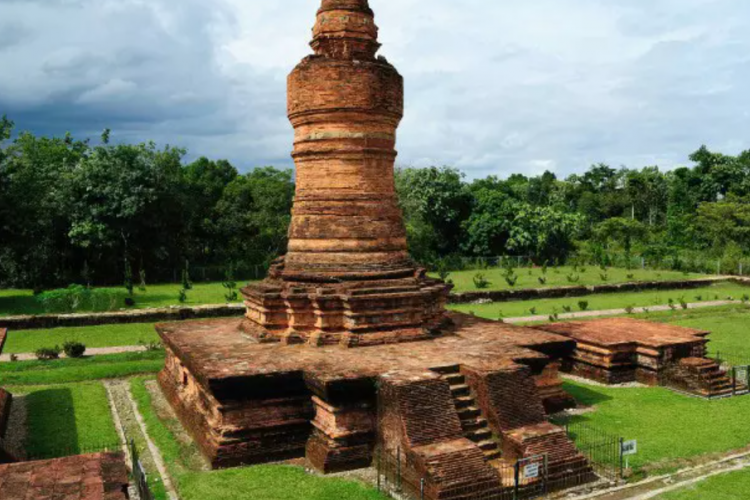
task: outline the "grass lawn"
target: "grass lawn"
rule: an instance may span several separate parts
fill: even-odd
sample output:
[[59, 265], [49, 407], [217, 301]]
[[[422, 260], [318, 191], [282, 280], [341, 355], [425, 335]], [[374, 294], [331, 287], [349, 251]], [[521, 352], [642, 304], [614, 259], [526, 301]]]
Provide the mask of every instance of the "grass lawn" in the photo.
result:
[[0, 387], [19, 385], [41, 385], [60, 384], [126, 377], [136, 375], [157, 373], [164, 365], [164, 351], [150, 352], [107, 355], [81, 359], [63, 359], [52, 361], [28, 361], [9, 363], [0, 363]]
[[687, 397], [662, 388], [610, 388], [570, 382], [566, 382], [565, 387], [581, 404], [597, 407], [595, 411], [575, 418], [604, 431], [630, 439], [638, 439], [639, 453], [630, 459], [630, 464], [636, 472], [665, 472], [685, 465], [685, 460], [713, 453], [723, 453], [747, 447], [750, 442], [750, 428], [747, 424], [747, 416], [750, 411], [750, 396], [711, 401]]
[[[589, 303], [588, 310], [602, 310], [624, 308], [629, 306], [640, 307], [645, 307], [657, 305], [666, 305], [671, 298], [679, 305], [679, 299], [683, 297], [686, 302], [696, 302], [714, 300], [723, 300], [729, 297], [740, 299], [746, 294], [750, 295], [750, 287], [732, 283], [718, 283], [712, 286], [686, 290], [661, 290], [604, 294], [595, 294], [579, 297], [547, 299], [524, 301], [497, 302], [486, 304], [463, 304], [449, 305], [450, 309], [467, 313], [472, 312], [478, 316], [493, 319], [530, 316], [531, 315], [546, 315], [566, 312], [563, 307], [568, 306], [575, 312], [580, 311], [579, 302], [584, 300]], [[531, 308], [536, 308], [533, 314]]]
[[27, 451], [32, 458], [54, 458], [101, 450], [105, 446], [115, 450], [120, 443], [113, 423], [105, 389], [101, 383], [85, 383], [79, 384], [58, 385], [29, 388], [20, 387], [10, 388], [13, 393], [27, 395], [28, 413]]
[[47, 330], [10, 331], [3, 354], [33, 353], [39, 348], [61, 346], [67, 341], [77, 341], [83, 343], [89, 348], [94, 348], [138, 345], [142, 342], [154, 342], [160, 340], [152, 323], [109, 325], [83, 327], [61, 328]]
[[146, 422], [149, 434], [159, 448], [167, 464], [171, 476], [183, 500], [243, 500], [249, 498], [268, 500], [387, 500], [385, 497], [372, 488], [357, 482], [335, 478], [326, 478], [307, 474], [302, 468], [289, 466], [267, 465], [208, 472], [198, 471], [191, 467], [191, 455], [196, 453], [195, 447], [186, 445], [176, 438], [170, 429], [180, 425], [178, 421], [164, 421], [157, 416], [151, 401], [151, 396], [144, 384], [146, 379], [136, 378], [131, 381], [131, 389]]
[[[136, 304], [135, 308], [145, 308], [164, 307], [178, 305], [191, 306], [209, 304], [222, 304], [227, 302], [225, 297], [226, 291], [220, 282], [214, 283], [194, 283], [192, 290], [187, 291], [187, 301], [181, 304], [179, 298], [180, 284], [171, 284], [149, 285], [145, 293], [135, 288], [134, 292]], [[31, 314], [42, 314], [46, 313], [42, 304], [37, 301], [31, 290], [0, 290], [0, 316]], [[245, 286], [245, 282], [238, 282], [238, 289]], [[86, 312], [80, 310], [76, 312]]]
[[[519, 280], [514, 287], [510, 287], [503, 277], [505, 269], [497, 268], [482, 270], [469, 270], [452, 272], [448, 278], [454, 282], [456, 292], [478, 291], [473, 279], [479, 272], [483, 274], [490, 283], [486, 290], [498, 290], [536, 288], [581, 285], [598, 285], [608, 283], [618, 283], [642, 281], [655, 281], [684, 280], [705, 277], [705, 275], [695, 274], [687, 274], [676, 271], [664, 271], [635, 269], [631, 270], [616, 268], [607, 269], [607, 281], [602, 279], [602, 270], [596, 266], [585, 266], [585, 272], [580, 269], [576, 272], [572, 267], [564, 266], [556, 269], [549, 267], [546, 274], [547, 283], [543, 284], [538, 279], [545, 276], [541, 268], [519, 268], [515, 270]], [[574, 283], [568, 280], [568, 275], [575, 275], [580, 276], [580, 280]]]
[[658, 497], [658, 500], [746, 500], [750, 491], [750, 469], [736, 472], [724, 474], [713, 477], [689, 487], [666, 494]]

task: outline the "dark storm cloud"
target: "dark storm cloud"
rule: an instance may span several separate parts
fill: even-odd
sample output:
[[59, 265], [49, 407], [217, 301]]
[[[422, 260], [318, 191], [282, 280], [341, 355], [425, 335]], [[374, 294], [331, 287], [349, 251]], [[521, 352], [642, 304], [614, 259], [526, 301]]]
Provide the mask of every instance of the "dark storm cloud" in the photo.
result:
[[[399, 132], [399, 164], [454, 164], [472, 177], [520, 172], [535, 174], [550, 168], [563, 176], [600, 161], [637, 167], [657, 163], [669, 167], [687, 161], [687, 155], [703, 143], [732, 154], [747, 147], [746, 129], [750, 128], [750, 98], [744, 90], [750, 74], [750, 4], [742, 0], [654, 0], [648, 3], [604, 0], [534, 0], [523, 2], [476, 0], [371, 0], [381, 30], [382, 52], [406, 76], [406, 115]], [[289, 167], [292, 132], [286, 117], [285, 76], [306, 53], [317, 1], [202, 0], [0, 0], [0, 114], [8, 113], [21, 128], [41, 133], [98, 137], [102, 128], [113, 128], [115, 140], [150, 140], [187, 147], [192, 153], [228, 158], [244, 169], [267, 164]]]

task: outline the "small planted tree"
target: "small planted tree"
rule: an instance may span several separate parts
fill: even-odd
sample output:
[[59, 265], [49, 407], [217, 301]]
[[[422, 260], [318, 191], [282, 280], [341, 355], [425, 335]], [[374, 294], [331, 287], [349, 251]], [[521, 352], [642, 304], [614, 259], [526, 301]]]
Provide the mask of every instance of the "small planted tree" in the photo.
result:
[[477, 289], [484, 289], [488, 288], [491, 283], [486, 277], [483, 273], [480, 272], [474, 275], [473, 280], [474, 284]]
[[63, 350], [68, 358], [82, 358], [84, 355], [86, 350], [86, 346], [80, 342], [74, 341], [66, 341], [63, 345]]
[[190, 261], [186, 260], [184, 269], [182, 271], [182, 275], [181, 279], [182, 283], [182, 290], [191, 290], [193, 287], [189, 271], [189, 262]]
[[146, 283], [146, 273], [145, 269], [141, 268], [139, 271], [139, 290], [142, 292], [146, 292], [147, 288]]
[[578, 305], [581, 311], [585, 311], [588, 310], [589, 306], [589, 302], [585, 300], [582, 300], [578, 302]]
[[225, 298], [228, 303], [235, 302], [238, 300], [237, 285], [236, 281], [234, 280], [233, 271], [231, 267], [225, 272], [225, 280], [222, 286], [226, 291]]

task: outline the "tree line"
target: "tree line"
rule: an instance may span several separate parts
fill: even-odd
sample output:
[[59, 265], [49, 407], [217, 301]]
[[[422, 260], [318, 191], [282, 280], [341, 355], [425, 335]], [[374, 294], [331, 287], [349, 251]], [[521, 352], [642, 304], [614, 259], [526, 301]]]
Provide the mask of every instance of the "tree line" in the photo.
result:
[[[187, 163], [184, 148], [151, 144], [111, 144], [109, 130], [103, 132], [99, 146], [70, 136], [42, 138], [26, 131], [13, 137], [14, 123], [4, 117], [0, 122], [0, 286], [42, 289], [71, 284], [121, 284], [124, 274], [146, 277], [152, 282], [173, 280], [177, 269], [205, 267], [240, 276], [255, 266], [265, 267], [277, 256], [284, 253], [294, 191], [293, 171], [263, 166], [243, 175], [228, 161], [203, 158]], [[692, 252], [717, 258], [738, 259], [750, 251], [750, 150], [733, 157], [701, 148], [689, 157], [695, 165], [664, 172], [657, 167], [633, 169], [594, 165], [586, 173], [558, 179], [551, 171], [532, 178], [517, 173], [504, 180], [493, 176], [468, 182], [457, 168], [397, 169], [396, 185], [406, 222], [411, 252], [416, 260], [435, 267], [458, 256], [524, 255], [539, 263], [563, 262], [574, 254], [602, 260], [612, 251], [666, 258]]]

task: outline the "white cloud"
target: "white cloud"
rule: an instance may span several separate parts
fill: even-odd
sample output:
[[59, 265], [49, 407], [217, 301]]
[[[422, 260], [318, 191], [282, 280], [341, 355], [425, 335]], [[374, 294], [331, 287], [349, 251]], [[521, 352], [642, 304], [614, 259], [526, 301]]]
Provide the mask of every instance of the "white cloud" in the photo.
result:
[[[535, 175], [548, 168], [563, 176], [600, 161], [639, 167], [657, 162], [668, 167], [686, 162], [688, 154], [703, 143], [732, 154], [749, 147], [745, 132], [750, 126], [750, 97], [744, 89], [750, 76], [750, 4], [743, 0], [654, 0], [645, 3], [622, 0], [463, 0], [371, 0], [381, 31], [382, 52], [406, 78], [406, 115], [399, 132], [399, 165], [451, 164], [461, 168], [471, 177], [521, 172]], [[97, 136], [100, 128], [111, 127], [121, 140], [154, 140], [185, 146], [193, 153], [228, 158], [244, 169], [266, 164], [290, 166], [292, 131], [286, 119], [286, 75], [306, 54], [318, 1], [199, 0], [3, 0], [0, 5], [5, 35], [0, 41], [0, 113], [8, 112], [22, 127], [49, 133], [73, 132]]]

